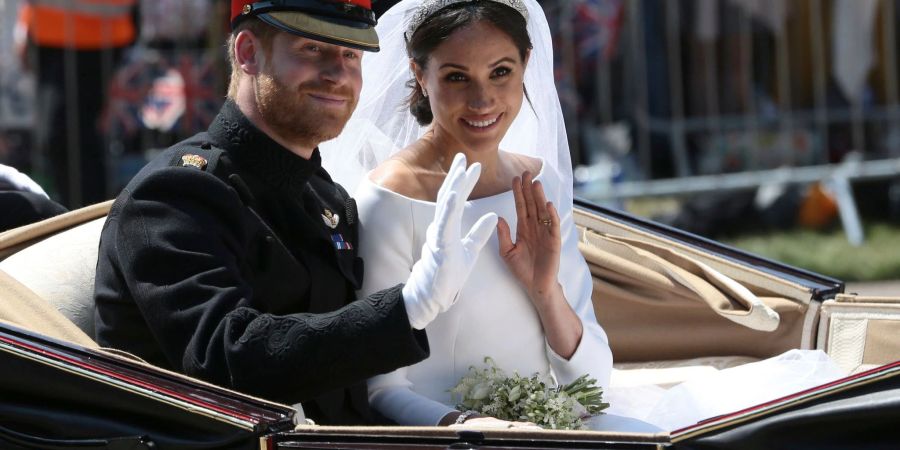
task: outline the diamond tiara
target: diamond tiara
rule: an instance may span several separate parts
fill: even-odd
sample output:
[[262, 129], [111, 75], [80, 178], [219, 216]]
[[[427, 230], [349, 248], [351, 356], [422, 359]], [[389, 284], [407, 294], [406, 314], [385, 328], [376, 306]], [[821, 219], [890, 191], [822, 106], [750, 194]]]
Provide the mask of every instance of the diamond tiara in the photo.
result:
[[419, 7], [412, 16], [407, 27], [406, 36], [407, 40], [411, 38], [414, 32], [431, 16], [440, 10], [451, 5], [459, 3], [468, 3], [478, 1], [491, 1], [505, 5], [519, 12], [527, 22], [528, 20], [528, 12], [523, 0], [425, 0]]

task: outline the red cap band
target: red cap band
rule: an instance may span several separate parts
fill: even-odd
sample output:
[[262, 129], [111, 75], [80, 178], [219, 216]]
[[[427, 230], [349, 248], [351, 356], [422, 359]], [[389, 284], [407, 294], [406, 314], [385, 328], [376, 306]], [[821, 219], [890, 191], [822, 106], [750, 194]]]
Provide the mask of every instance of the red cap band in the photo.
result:
[[[243, 13], [244, 8], [248, 5], [254, 4], [258, 0], [231, 0], [231, 20], [233, 23], [235, 19]], [[364, 8], [370, 10], [372, 9], [371, 4], [371, 0], [329, 0], [338, 3], [344, 3], [356, 5]]]

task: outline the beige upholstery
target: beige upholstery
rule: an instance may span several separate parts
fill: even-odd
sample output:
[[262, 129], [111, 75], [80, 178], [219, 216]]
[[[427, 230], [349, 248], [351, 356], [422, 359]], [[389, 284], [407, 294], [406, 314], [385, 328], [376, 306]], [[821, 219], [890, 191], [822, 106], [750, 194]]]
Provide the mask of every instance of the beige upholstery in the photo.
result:
[[97, 347], [87, 333], [78, 328], [52, 306], [5, 272], [0, 269], [0, 322], [6, 323], [51, 337], [87, 347]]
[[[72, 217], [55, 218], [0, 236], [9, 240], [14, 237], [32, 236], [21, 243], [22, 247], [0, 262], [0, 269], [38, 297], [52, 305], [63, 315], [89, 336], [93, 336], [94, 320], [93, 291], [100, 233], [105, 219], [105, 214], [95, 214], [92, 210], [90, 215], [74, 214], [83, 220], [90, 219], [85, 223], [73, 222]], [[61, 223], [72, 227], [51, 235], [53, 227]]]
[[618, 256], [632, 265], [639, 273], [637, 277], [643, 280], [659, 279], [664, 281], [673, 293], [678, 292], [683, 297], [691, 297], [701, 301], [720, 316], [752, 329], [762, 331], [772, 331], [777, 329], [780, 319], [779, 315], [744, 286], [696, 259], [687, 256], [677, 251], [643, 240], [610, 236], [586, 230], [583, 236], [585, 243], [595, 249], [601, 249], [613, 256]]
[[728, 355], [762, 358], [776, 355], [793, 348], [801, 348], [804, 339], [807, 304], [793, 299], [769, 296], [770, 292], [757, 288], [749, 289], [706, 264], [688, 252], [676, 251], [661, 244], [637, 237], [626, 238], [583, 229], [582, 241], [579, 245], [594, 278], [593, 300], [596, 317], [607, 332], [615, 360], [619, 362], [642, 362]]
[[827, 352], [841, 368], [851, 372], [860, 372], [870, 368], [900, 360], [900, 302], [897, 298], [885, 297], [870, 297], [839, 294], [836, 298], [823, 303], [818, 332], [817, 347]]

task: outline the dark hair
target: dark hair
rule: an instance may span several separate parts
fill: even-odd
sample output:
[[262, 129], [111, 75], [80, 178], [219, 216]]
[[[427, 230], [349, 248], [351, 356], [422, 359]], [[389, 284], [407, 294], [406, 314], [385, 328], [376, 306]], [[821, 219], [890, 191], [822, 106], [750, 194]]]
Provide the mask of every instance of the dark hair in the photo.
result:
[[[432, 52], [457, 30], [483, 20], [488, 22], [508, 35], [519, 50], [520, 57], [524, 62], [528, 52], [532, 47], [525, 18], [513, 8], [493, 1], [475, 1], [455, 4], [442, 9], [427, 18], [407, 40], [407, 55], [424, 70]], [[433, 119], [433, 114], [428, 99], [422, 93], [418, 81], [414, 78], [406, 83], [411, 92], [407, 100], [410, 111], [420, 125], [429, 125]]]

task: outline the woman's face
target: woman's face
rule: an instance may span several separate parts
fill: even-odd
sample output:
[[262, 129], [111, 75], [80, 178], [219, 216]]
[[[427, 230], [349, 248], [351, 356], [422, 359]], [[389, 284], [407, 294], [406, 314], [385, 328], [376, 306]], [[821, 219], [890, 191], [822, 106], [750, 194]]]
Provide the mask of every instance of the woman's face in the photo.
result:
[[436, 137], [449, 138], [469, 151], [495, 151], [520, 109], [523, 101], [523, 86], [526, 61], [522, 60], [518, 49], [510, 37], [487, 21], [481, 21], [456, 31], [432, 52], [424, 71], [414, 64], [413, 69], [420, 84], [427, 92], [433, 114]]

